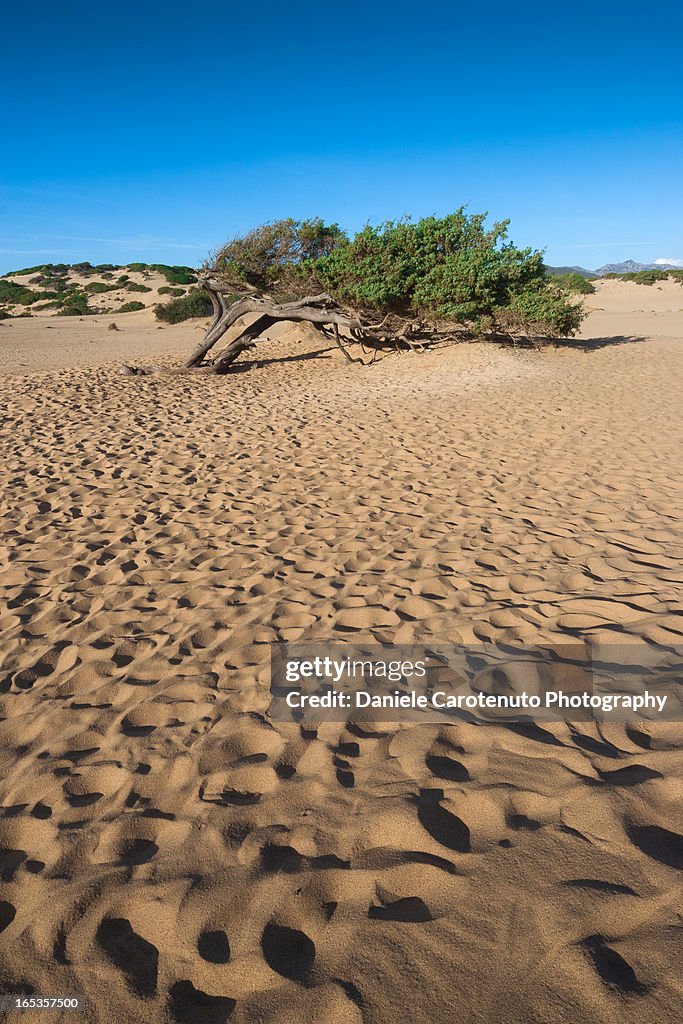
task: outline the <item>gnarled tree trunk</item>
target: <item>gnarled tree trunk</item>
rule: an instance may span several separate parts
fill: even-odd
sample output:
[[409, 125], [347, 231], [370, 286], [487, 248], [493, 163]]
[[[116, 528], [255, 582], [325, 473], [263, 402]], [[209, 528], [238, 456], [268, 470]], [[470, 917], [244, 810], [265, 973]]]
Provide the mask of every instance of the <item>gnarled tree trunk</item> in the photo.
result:
[[364, 360], [352, 358], [342, 343], [339, 328], [345, 329], [352, 340], [375, 350], [386, 347], [420, 350], [437, 342], [454, 339], [452, 324], [444, 331], [432, 324], [412, 323], [390, 313], [378, 324], [370, 323], [358, 314], [342, 309], [332, 297], [325, 293], [309, 296], [287, 303], [278, 303], [265, 296], [246, 295], [229, 304], [221, 290], [221, 281], [217, 278], [208, 274], [198, 281], [210, 296], [213, 307], [213, 317], [203, 338], [192, 352], [185, 365], [189, 367], [198, 367], [202, 365], [207, 354], [233, 325], [243, 316], [254, 313], [258, 314], [252, 323], [243, 329], [209, 365], [213, 373], [225, 373], [243, 352], [254, 347], [257, 338], [278, 321], [308, 322], [334, 340], [349, 363], [360, 363]]

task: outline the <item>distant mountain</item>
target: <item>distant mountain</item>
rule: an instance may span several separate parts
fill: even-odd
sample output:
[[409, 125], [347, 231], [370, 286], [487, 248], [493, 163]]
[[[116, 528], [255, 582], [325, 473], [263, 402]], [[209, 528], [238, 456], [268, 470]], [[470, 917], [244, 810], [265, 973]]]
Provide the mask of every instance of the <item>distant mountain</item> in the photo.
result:
[[553, 276], [574, 273], [586, 279], [594, 278], [600, 275], [596, 272], [592, 271], [579, 266], [562, 266], [558, 267], [550, 266], [546, 266], [545, 269], [549, 275]]
[[625, 274], [636, 273], [649, 270], [660, 270], [664, 271], [680, 269], [673, 265], [658, 263], [640, 263], [631, 259], [618, 263], [602, 265], [598, 270], [589, 270], [580, 266], [546, 266], [545, 270], [551, 276], [575, 273], [586, 279], [595, 279], [608, 274]]
[[640, 263], [630, 259], [623, 262], [614, 264], [607, 264], [599, 268], [595, 271], [593, 276], [600, 276], [610, 273], [622, 274], [627, 273], [635, 273], [650, 270], [660, 270], [677, 269], [673, 266], [664, 264], [650, 263]]

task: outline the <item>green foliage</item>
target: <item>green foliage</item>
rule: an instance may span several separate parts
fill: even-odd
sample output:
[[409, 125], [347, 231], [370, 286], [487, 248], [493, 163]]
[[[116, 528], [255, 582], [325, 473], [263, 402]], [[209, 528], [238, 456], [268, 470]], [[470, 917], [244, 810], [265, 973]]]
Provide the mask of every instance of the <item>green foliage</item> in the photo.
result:
[[162, 264], [130, 263], [127, 269], [134, 272], [156, 271], [162, 274], [170, 285], [187, 285], [196, 283], [197, 279], [196, 274], [193, 268], [182, 266], [173, 266]]
[[41, 271], [45, 270], [45, 265], [40, 265], [32, 267], [25, 268], [14, 271], [11, 272], [13, 276], [22, 276], [35, 273]]
[[290, 219], [282, 220], [255, 228], [244, 236], [235, 238], [220, 249], [212, 262], [211, 268], [219, 273], [228, 285], [236, 290], [264, 290], [283, 298], [300, 290], [296, 283], [305, 279], [305, 269], [331, 253], [337, 248], [349, 242], [339, 225], [327, 225], [319, 218], [301, 221]]
[[158, 294], [163, 295], [170, 295], [174, 297], [178, 297], [184, 295], [186, 290], [180, 287], [165, 286], [161, 286], [158, 290]]
[[169, 266], [161, 264], [152, 264], [148, 269], [158, 271], [164, 276], [170, 285], [186, 285], [195, 284], [197, 280], [197, 276], [193, 268], [181, 266]]
[[72, 290], [67, 293], [61, 301], [61, 307], [58, 311], [57, 315], [64, 316], [86, 316], [92, 314], [93, 310], [88, 307], [88, 297], [86, 293], [78, 290]]
[[590, 281], [578, 273], [570, 272], [572, 273], [558, 274], [554, 275], [552, 279], [554, 283], [564, 290], [574, 293], [581, 294], [591, 294], [595, 293], [595, 287]]
[[670, 275], [672, 271], [660, 270], [647, 270], [636, 272], [626, 273], [622, 274], [614, 273], [605, 274], [604, 277], [610, 279], [616, 279], [626, 281], [631, 281], [638, 284], [650, 286], [656, 283], [667, 279]]
[[121, 286], [125, 285], [130, 279], [130, 276], [127, 274], [123, 274], [118, 277], [117, 280], [118, 285]]
[[567, 292], [541, 280], [532, 282], [512, 297], [507, 307], [498, 311], [496, 318], [498, 327], [512, 334], [543, 335], [565, 337], [575, 334], [585, 315], [581, 305], [576, 303]]
[[130, 292], [148, 292], [153, 291], [151, 287], [132, 281], [128, 281], [125, 286], [126, 290]]
[[122, 304], [116, 312], [120, 313], [124, 313], [138, 311], [146, 308], [144, 304], [137, 300], [133, 300]]
[[7, 310], [3, 308], [0, 307], [0, 320], [7, 319], [11, 318], [12, 314]]
[[469, 216], [462, 209], [444, 218], [429, 217], [414, 223], [406, 219], [377, 227], [367, 226], [347, 245], [339, 247], [314, 264], [318, 277], [341, 301], [356, 308], [395, 312], [406, 315], [417, 314], [458, 321], [473, 320], [509, 303], [510, 297], [531, 281], [543, 277], [541, 254], [517, 249], [505, 241], [507, 223], [494, 224], [488, 231], [484, 226], [485, 215]]
[[0, 279], [0, 303], [11, 304], [30, 305], [35, 302], [40, 298], [40, 294], [27, 287], [5, 279]]
[[93, 294], [105, 293], [110, 291], [117, 290], [119, 286], [116, 284], [108, 284], [104, 282], [97, 281], [93, 282], [89, 282], [85, 287], [85, 290]]
[[155, 306], [155, 314], [158, 319], [167, 323], [174, 324], [195, 317], [206, 317], [212, 313], [212, 305], [207, 293], [200, 288], [191, 288], [185, 297], [174, 299], [167, 303]]

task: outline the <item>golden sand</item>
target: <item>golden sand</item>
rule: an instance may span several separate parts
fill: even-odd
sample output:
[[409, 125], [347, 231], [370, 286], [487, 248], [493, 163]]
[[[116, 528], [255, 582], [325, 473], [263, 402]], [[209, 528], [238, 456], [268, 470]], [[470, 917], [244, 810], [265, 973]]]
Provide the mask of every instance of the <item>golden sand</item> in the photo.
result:
[[[584, 634], [670, 648], [683, 636], [679, 466], [683, 287], [600, 284], [581, 342], [539, 353], [470, 343], [422, 355], [389, 356], [370, 368], [349, 367], [319, 335], [290, 328], [258, 352], [260, 363], [222, 378], [173, 371], [199, 335], [192, 324], [158, 330], [148, 311], [116, 318], [120, 331], [106, 330], [112, 318], [6, 321], [0, 328], [3, 417], [2, 602], [0, 609], [0, 992], [23, 986], [43, 995], [82, 994], [89, 1003], [83, 1022], [250, 1022], [359, 1024], [504, 1022], [508, 1024], [662, 1024], [680, 1017], [681, 725], [416, 726], [381, 723], [367, 730], [328, 724], [311, 731], [267, 719], [269, 644], [280, 639], [503, 640], [530, 643]], [[163, 368], [145, 377], [120, 377], [120, 362]]]

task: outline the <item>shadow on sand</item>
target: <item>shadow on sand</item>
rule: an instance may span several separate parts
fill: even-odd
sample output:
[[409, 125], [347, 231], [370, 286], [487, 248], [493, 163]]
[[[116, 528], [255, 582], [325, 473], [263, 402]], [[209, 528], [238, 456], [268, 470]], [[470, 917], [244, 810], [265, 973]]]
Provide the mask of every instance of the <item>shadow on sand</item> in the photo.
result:
[[[565, 348], [588, 353], [601, 349], [620, 345], [646, 342], [647, 338], [639, 336], [615, 335], [615, 336], [584, 339], [569, 338], [565, 339], [557, 338], [539, 339], [539, 341], [519, 340], [515, 343], [510, 338], [498, 336], [481, 342], [485, 344], [493, 343], [508, 348], [514, 347], [525, 350], [532, 349], [539, 351], [550, 348]], [[256, 367], [263, 367], [276, 364], [322, 359], [329, 359], [337, 350], [335, 346], [284, 356], [250, 358], [229, 367], [229, 375], [247, 372]], [[479, 339], [467, 335], [460, 340], [449, 344], [478, 343]], [[396, 355], [394, 351], [386, 351], [378, 355], [375, 361], [378, 363], [389, 355]]]
[[647, 338], [639, 336], [618, 335], [609, 337], [599, 337], [587, 339], [553, 339], [548, 342], [549, 345], [561, 348], [570, 348], [581, 351], [590, 352], [604, 348], [633, 343], [641, 343], [647, 341]]
[[335, 345], [328, 348], [319, 349], [309, 352], [304, 352], [286, 356], [272, 357], [268, 358], [258, 357], [244, 360], [243, 362], [235, 363], [229, 368], [229, 374], [244, 372], [255, 367], [263, 367], [273, 364], [277, 364], [289, 362], [297, 362], [322, 358], [326, 359], [330, 358], [330, 354], [335, 351]]

